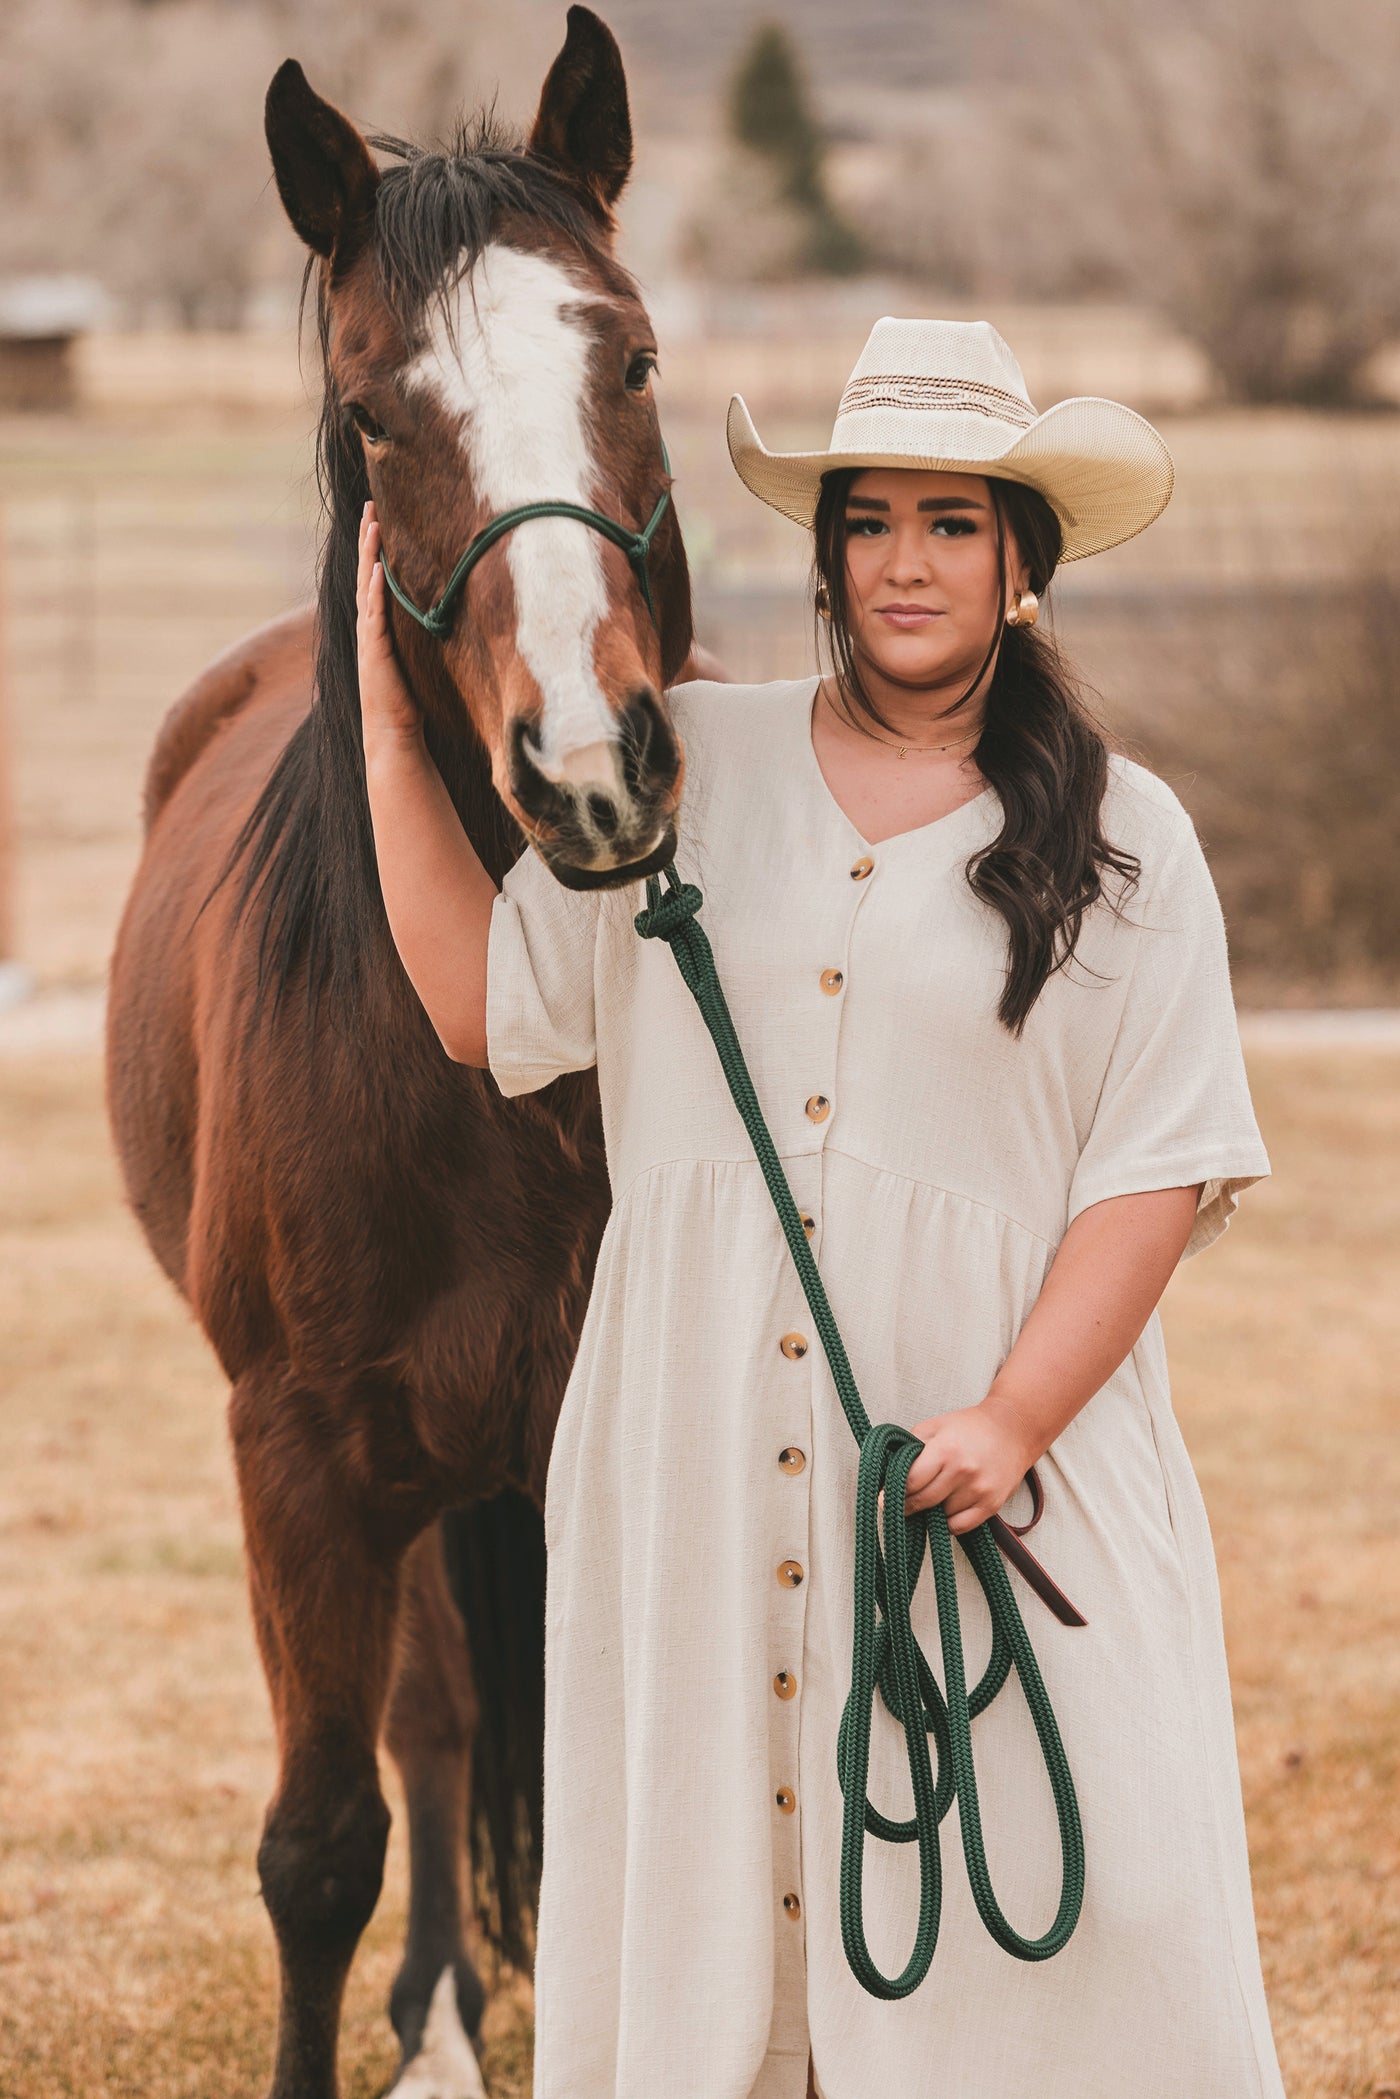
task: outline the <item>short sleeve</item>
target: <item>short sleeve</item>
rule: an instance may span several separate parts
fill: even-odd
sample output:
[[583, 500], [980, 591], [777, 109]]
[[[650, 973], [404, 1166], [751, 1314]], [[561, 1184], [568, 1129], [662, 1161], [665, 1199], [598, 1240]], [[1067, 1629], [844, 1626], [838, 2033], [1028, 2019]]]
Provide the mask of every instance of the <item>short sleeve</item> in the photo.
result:
[[1131, 973], [1096, 1112], [1070, 1187], [1069, 1221], [1092, 1204], [1119, 1195], [1203, 1183], [1197, 1215], [1184, 1255], [1200, 1252], [1224, 1231], [1240, 1193], [1271, 1170], [1251, 1104], [1231, 989], [1225, 931], [1219, 901], [1194, 828], [1187, 822], [1147, 893], [1123, 906], [1138, 928]]
[[601, 891], [569, 891], [554, 878], [530, 847], [508, 872], [493, 906], [488, 935], [486, 1017], [488, 1065], [503, 1095], [513, 1096], [536, 1090], [566, 1072], [587, 1068], [595, 1062], [594, 973]]

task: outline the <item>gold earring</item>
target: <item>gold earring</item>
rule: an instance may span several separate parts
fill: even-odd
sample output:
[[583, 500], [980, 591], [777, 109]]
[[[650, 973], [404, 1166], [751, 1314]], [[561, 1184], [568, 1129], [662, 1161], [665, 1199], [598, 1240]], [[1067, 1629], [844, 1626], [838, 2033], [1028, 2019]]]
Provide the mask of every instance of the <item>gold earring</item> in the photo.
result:
[[815, 610], [822, 619], [829, 621], [831, 617], [831, 611], [829, 590], [825, 582], [817, 583], [814, 595]]
[[1034, 592], [1028, 590], [1020, 594], [1017, 602], [1006, 613], [1006, 624], [1013, 626], [1034, 626], [1038, 618], [1039, 600]]

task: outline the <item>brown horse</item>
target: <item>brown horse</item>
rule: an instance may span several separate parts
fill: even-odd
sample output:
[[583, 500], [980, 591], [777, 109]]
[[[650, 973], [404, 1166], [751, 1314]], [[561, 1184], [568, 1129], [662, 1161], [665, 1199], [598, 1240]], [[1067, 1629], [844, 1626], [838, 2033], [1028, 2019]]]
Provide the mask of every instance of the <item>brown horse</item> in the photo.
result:
[[[481, 2088], [472, 2052], [484, 1991], [464, 1949], [457, 1865], [466, 1830], [496, 1941], [521, 1958], [538, 1859], [543, 1616], [541, 1506], [549, 1450], [609, 1202], [595, 1082], [581, 1073], [516, 1102], [445, 1054], [397, 959], [380, 898], [360, 742], [354, 607], [357, 525], [372, 494], [396, 580], [426, 607], [489, 518], [532, 500], [567, 500], [640, 528], [668, 485], [651, 389], [653, 332], [633, 283], [612, 255], [612, 209], [632, 162], [626, 84], [616, 43], [598, 18], [575, 6], [526, 145], [481, 120], [444, 153], [363, 137], [287, 62], [268, 91], [267, 130], [278, 187], [316, 282], [326, 387], [318, 453], [328, 513], [317, 607], [255, 634], [207, 672], [166, 720], [147, 776], [147, 843], [113, 956], [108, 1043], [109, 1111], [132, 1203], [159, 1261], [189, 1301], [232, 1383], [230, 1414], [256, 1627], [275, 1714], [280, 1768], [257, 1859], [282, 1973], [273, 2099], [333, 2099], [342, 1985], [380, 1889], [389, 1818], [376, 1768], [382, 1734], [407, 1788], [413, 1885], [408, 1945], [391, 2004], [411, 2091], [462, 2098]], [[690, 587], [678, 524], [667, 509], [650, 554], [651, 613], [625, 551], [571, 518], [532, 518], [482, 558], [442, 643], [399, 614], [395, 640], [436, 761], [475, 850], [498, 881], [529, 838], [565, 883], [628, 883], [669, 855], [682, 763], [663, 697], [691, 650]]]

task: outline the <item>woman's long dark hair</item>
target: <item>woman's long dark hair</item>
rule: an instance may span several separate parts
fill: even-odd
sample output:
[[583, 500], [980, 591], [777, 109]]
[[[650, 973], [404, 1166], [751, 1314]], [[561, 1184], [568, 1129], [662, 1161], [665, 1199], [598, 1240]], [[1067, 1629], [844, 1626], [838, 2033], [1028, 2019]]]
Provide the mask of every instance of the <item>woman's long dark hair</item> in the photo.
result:
[[[1008, 534], [1028, 567], [1030, 589], [1043, 596], [1060, 558], [1062, 534], [1057, 516], [1040, 492], [1007, 479], [988, 477], [997, 525], [998, 595], [987, 653], [961, 697], [940, 717], [954, 726], [995, 659], [981, 737], [973, 752], [978, 768], [1000, 798], [1004, 819], [997, 838], [970, 858], [965, 872], [972, 890], [1003, 917], [1008, 930], [1008, 969], [997, 1015], [1010, 1032], [1018, 1036], [1048, 978], [1071, 961], [1087, 910], [1105, 894], [1105, 873], [1116, 878], [1109, 905], [1116, 910], [1140, 877], [1140, 862], [1110, 844], [1100, 827], [1109, 747], [1053, 637], [1036, 628], [1003, 624]], [[860, 469], [836, 469], [824, 475], [814, 523], [814, 583], [824, 593], [830, 616], [816, 625], [848, 717], [858, 727], [860, 714], [892, 730], [869, 695], [850, 628], [846, 559], [846, 499]]]

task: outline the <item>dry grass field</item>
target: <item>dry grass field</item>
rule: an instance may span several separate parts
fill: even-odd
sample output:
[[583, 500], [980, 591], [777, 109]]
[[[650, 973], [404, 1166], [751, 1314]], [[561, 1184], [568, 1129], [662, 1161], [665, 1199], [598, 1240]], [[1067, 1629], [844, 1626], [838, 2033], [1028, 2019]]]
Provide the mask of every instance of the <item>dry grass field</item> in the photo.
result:
[[[246, 1611], [237, 1513], [217, 1368], [123, 1209], [105, 1135], [97, 1059], [79, 1055], [0, 1064], [0, 1325], [6, 1337], [0, 1435], [5, 1452], [0, 1511], [0, 2093], [13, 2099], [229, 2099], [258, 2092], [269, 2058], [274, 1960], [252, 1860], [273, 1766], [268, 1711]], [[405, 1872], [397, 1843], [385, 1894], [354, 1975], [346, 2025], [347, 2096], [362, 2099], [383, 2087], [395, 2058], [384, 2007], [402, 1939]], [[512, 2096], [518, 2047], [508, 2031], [495, 2091]]]
[[[243, 1595], [237, 1519], [217, 1370], [123, 1209], [105, 1139], [96, 1059], [73, 1055], [0, 1062], [0, 1322], [7, 1338], [0, 1415], [0, 1714], [0, 2091], [6, 2099], [251, 2099], [269, 2061], [274, 1960], [252, 1861], [272, 1768], [270, 1728]], [[1211, 1509], [1224, 1588], [1264, 1962], [1290, 2099], [1371, 2099], [1400, 2085], [1400, 1461], [1396, 1432], [1400, 1318], [1393, 1254], [1400, 1237], [1400, 1057], [1337, 1050], [1326, 1057], [1258, 1052], [1252, 1075], [1277, 1178], [1253, 1193], [1222, 1244], [1178, 1273], [1166, 1311], [1178, 1402]], [[384, 2005], [404, 1925], [404, 1845], [396, 1824], [386, 1891], [351, 1980], [343, 2059], [349, 2099], [381, 2091], [394, 2063]], [[523, 2003], [497, 2009], [487, 2067], [494, 2099], [524, 2099], [529, 2032]]]
[[[274, 1956], [252, 1862], [273, 1765], [269, 1721], [244, 1601], [238, 1528], [216, 1367], [124, 1212], [105, 1134], [96, 1057], [47, 1051], [0, 1062], [0, 2099], [246, 2099], [260, 2090], [270, 2051]], [[1167, 1313], [1179, 1404], [1212, 1511], [1223, 1579], [1264, 1956], [1290, 2099], [1376, 2099], [1400, 2092], [1400, 1295], [1400, 1058], [1343, 1048], [1324, 1054], [1256, 1052], [1252, 1075], [1276, 1170], [1224, 1242], [1173, 1282]], [[189, 411], [0, 425], [0, 597], [18, 827], [17, 947], [47, 987], [98, 988], [137, 845], [140, 771], [160, 714], [215, 649], [305, 594], [314, 531], [304, 406]], [[1315, 550], [1400, 482], [1400, 419], [1197, 416], [1169, 428], [1182, 478], [1162, 528], [1120, 556], [1187, 576], [1213, 564], [1287, 574], [1304, 516]], [[715, 594], [796, 580], [799, 539], [744, 498], [722, 457], [722, 402], [696, 398], [664, 409], [702, 583]], [[405, 1888], [402, 1831], [396, 1827], [385, 1894], [352, 1976], [345, 2030], [345, 2092], [360, 2099], [382, 2090], [394, 2063], [384, 2006], [401, 1939]], [[528, 2009], [520, 1992], [494, 2010], [488, 2069], [494, 2099], [528, 2091]], [[803, 644], [736, 617], [718, 640], [739, 674], [773, 675]]]

